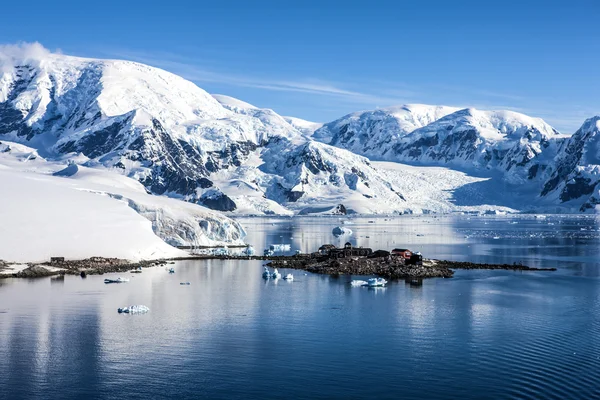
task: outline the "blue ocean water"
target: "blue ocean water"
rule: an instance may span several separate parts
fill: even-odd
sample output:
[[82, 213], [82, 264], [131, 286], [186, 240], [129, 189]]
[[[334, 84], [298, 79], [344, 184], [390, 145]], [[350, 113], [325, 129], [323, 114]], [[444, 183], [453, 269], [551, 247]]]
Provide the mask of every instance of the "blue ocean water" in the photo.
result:
[[[141, 274], [110, 274], [130, 277], [130, 283], [105, 285], [104, 276], [66, 277], [64, 281], [0, 279], [0, 397], [9, 399], [84, 398], [94, 399], [151, 398], [403, 398], [407, 399], [506, 398], [600, 398], [600, 235], [596, 219], [587, 217], [549, 218], [414, 217], [363, 219], [342, 218], [355, 233], [347, 238], [333, 238], [331, 229], [343, 221], [335, 217], [308, 218], [242, 219], [250, 241], [259, 251], [270, 244], [290, 243], [292, 250], [312, 251], [325, 242], [345, 242], [377, 248], [405, 246], [436, 258], [525, 264], [558, 268], [557, 272], [457, 271], [455, 278], [425, 280], [421, 287], [393, 281], [384, 289], [351, 288], [348, 283], [353, 277], [336, 278], [293, 271], [295, 281], [262, 280], [262, 261], [177, 261], [174, 275], [162, 268], [147, 269]], [[116, 308], [131, 304], [146, 304], [151, 312], [143, 315], [119, 315]]]

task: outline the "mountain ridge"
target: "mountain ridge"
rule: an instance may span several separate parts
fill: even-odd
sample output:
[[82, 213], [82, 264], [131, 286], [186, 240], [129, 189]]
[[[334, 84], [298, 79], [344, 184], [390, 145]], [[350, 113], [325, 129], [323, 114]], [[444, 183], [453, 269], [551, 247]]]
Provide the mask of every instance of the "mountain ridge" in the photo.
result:
[[[422, 212], [427, 210], [408, 201], [407, 190], [415, 190], [416, 185], [405, 183], [389, 171], [384, 173], [372, 165], [370, 159], [447, 167], [476, 172], [515, 186], [524, 184], [535, 189], [531, 204], [537, 207], [555, 206], [585, 210], [582, 203], [591, 204], [600, 197], [587, 187], [578, 197], [573, 190], [569, 199], [549, 195], [558, 188], [551, 182], [561, 181], [587, 165], [585, 161], [567, 162], [564, 153], [575, 146], [575, 139], [566, 138], [541, 119], [510, 111], [493, 111], [413, 104], [353, 113], [323, 125], [279, 114], [224, 95], [211, 95], [194, 84], [169, 72], [129, 61], [88, 59], [52, 54], [39, 61], [4, 66], [0, 78], [0, 140], [20, 142], [36, 148], [42, 153], [58, 158], [70, 154], [84, 165], [110, 169], [138, 180], [153, 194], [171, 196], [227, 212], [243, 209], [260, 213], [297, 213], [312, 208], [335, 207], [339, 204], [352, 203], [351, 211], [367, 213], [388, 212]], [[579, 134], [578, 142], [595, 140], [596, 135]], [[589, 167], [585, 178], [591, 186], [594, 169]], [[449, 203], [439, 209], [463, 210]], [[480, 204], [481, 208], [493, 208], [494, 204]], [[447, 198], [440, 192], [438, 199]]]

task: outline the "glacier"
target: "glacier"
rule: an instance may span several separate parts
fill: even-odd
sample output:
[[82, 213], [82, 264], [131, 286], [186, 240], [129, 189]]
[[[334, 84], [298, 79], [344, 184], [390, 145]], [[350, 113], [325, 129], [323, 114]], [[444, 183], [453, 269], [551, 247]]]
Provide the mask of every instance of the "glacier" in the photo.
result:
[[57, 255], [73, 259], [81, 259], [95, 256], [114, 257], [131, 260], [169, 258], [187, 256], [187, 253], [174, 247], [180, 245], [190, 246], [199, 245], [210, 246], [226, 244], [242, 244], [245, 232], [238, 223], [222, 215], [197, 205], [162, 196], [151, 196], [140, 183], [130, 178], [101, 169], [79, 166], [73, 162], [49, 161], [40, 156], [36, 150], [19, 144], [3, 141], [0, 147], [0, 184], [3, 193], [0, 197], [0, 240], [4, 244], [0, 249], [0, 259], [16, 262], [41, 262]]

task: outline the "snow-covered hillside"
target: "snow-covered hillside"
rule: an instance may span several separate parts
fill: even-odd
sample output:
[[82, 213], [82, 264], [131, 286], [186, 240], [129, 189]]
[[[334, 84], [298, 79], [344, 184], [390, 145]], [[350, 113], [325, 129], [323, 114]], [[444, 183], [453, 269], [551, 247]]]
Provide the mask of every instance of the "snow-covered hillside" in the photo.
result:
[[139, 182], [115, 173], [95, 168], [89, 168], [59, 160], [51, 162], [44, 159], [34, 149], [11, 142], [0, 142], [0, 185], [2, 192], [0, 199], [0, 259], [17, 262], [48, 260], [50, 256], [63, 256], [76, 259], [94, 256], [116, 257], [133, 260], [183, 256], [188, 254], [172, 246], [181, 245], [212, 245], [228, 243], [240, 244], [245, 233], [238, 223], [200, 206], [165, 197], [149, 195]]
[[472, 109], [464, 109], [450, 114], [403, 137], [393, 145], [392, 149], [395, 160], [456, 166], [467, 169], [486, 170], [496, 169], [506, 173], [507, 178], [514, 182], [524, 182], [531, 176], [536, 176], [531, 169], [534, 165], [539, 165], [537, 157], [544, 153], [546, 160], [554, 158], [558, 146], [555, 140], [560, 137], [557, 131], [540, 119], [509, 111], [483, 111]]
[[312, 135], [315, 131], [324, 125], [321, 123], [313, 122], [294, 117], [284, 116], [283, 118], [291, 125], [296, 129], [306, 135]]
[[383, 108], [377, 110], [356, 112], [324, 125], [315, 131], [313, 137], [319, 141], [350, 150], [356, 153], [377, 159], [388, 159], [393, 156], [388, 153], [397, 140], [416, 129], [429, 124], [449, 114], [458, 110], [458, 108], [417, 104]]
[[551, 202], [575, 206], [580, 206], [580, 211], [594, 210], [600, 201], [600, 116], [596, 116], [585, 121], [581, 128], [571, 137], [563, 143], [556, 157], [545, 174], [547, 180], [544, 185], [541, 195]]
[[280, 135], [292, 138], [301, 134], [275, 113], [261, 110], [246, 113], [221, 104], [210, 95], [192, 83], [169, 72], [136, 63], [124, 61], [85, 59], [53, 54], [48, 54], [42, 59], [22, 64], [15, 62], [11, 69], [4, 67], [0, 80], [0, 138], [20, 142], [36, 148], [43, 154], [51, 157], [66, 153], [81, 153], [107, 167], [120, 169], [141, 182], [155, 194], [172, 193], [194, 199], [197, 188], [207, 188], [213, 185], [206, 177], [215, 171], [240, 164], [250, 152], [263, 145], [272, 137]]
[[507, 173], [507, 179], [514, 183], [526, 181], [540, 167], [538, 158], [544, 150], [543, 163], [555, 157], [559, 142], [553, 140], [560, 137], [557, 131], [540, 119], [509, 111], [485, 111], [421, 105], [408, 105], [352, 114], [325, 125], [314, 133], [315, 138], [378, 160], [400, 161], [428, 165], [450, 165], [468, 170], [484, 170], [497, 169]]
[[[50, 161], [71, 160], [72, 165], [62, 173], [68, 176], [74, 171], [97, 170], [109, 179], [131, 179], [142, 184], [149, 193], [176, 198], [224, 212], [243, 214], [279, 214], [350, 211], [363, 213], [418, 212], [424, 211], [441, 212], [502, 206], [519, 209], [558, 206], [568, 210], [596, 202], [596, 198], [585, 199], [572, 193], [591, 193], [596, 162], [587, 157], [570, 160], [581, 142], [593, 142], [592, 135], [581, 133], [568, 140], [540, 119], [509, 111], [486, 111], [414, 104], [354, 113], [323, 125], [280, 115], [270, 109], [264, 109], [224, 95], [211, 95], [189, 81], [163, 70], [128, 61], [87, 59], [40, 52], [34, 57], [0, 57], [0, 140], [25, 144]], [[507, 187], [515, 194], [501, 202], [486, 195], [478, 196], [476, 191], [507, 193]], [[414, 168], [404, 166], [386, 167], [373, 161], [409, 162]], [[421, 166], [441, 166], [440, 174], [432, 174], [430, 169], [417, 170]], [[434, 184], [435, 176], [452, 181]]]

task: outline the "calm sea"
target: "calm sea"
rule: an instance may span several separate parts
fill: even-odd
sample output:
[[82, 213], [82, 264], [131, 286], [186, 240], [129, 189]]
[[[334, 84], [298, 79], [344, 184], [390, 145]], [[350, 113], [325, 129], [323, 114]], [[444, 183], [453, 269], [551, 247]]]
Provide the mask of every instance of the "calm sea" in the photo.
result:
[[[387, 249], [399, 246], [421, 251], [425, 256], [456, 260], [521, 263], [534, 266], [558, 267], [557, 272], [459, 271], [453, 279], [428, 279], [419, 287], [393, 281], [384, 289], [351, 288], [348, 277], [333, 278], [294, 271], [294, 282], [262, 280], [262, 261], [188, 261], [175, 263], [175, 275], [162, 268], [147, 269], [141, 274], [110, 274], [130, 277], [130, 283], [104, 285], [105, 276], [67, 277], [61, 282], [48, 279], [24, 280], [0, 280], [0, 399], [58, 398], [62, 399], [257, 398], [335, 398], [474, 399], [497, 398], [600, 398], [600, 236], [598, 220], [588, 217], [507, 218], [458, 217], [344, 218], [307, 218], [241, 219], [248, 232], [247, 240], [260, 252], [270, 244], [291, 244], [291, 250], [313, 251], [323, 243], [343, 244], [347, 239], [356, 245]], [[146, 304], [151, 311], [144, 315], [119, 315], [116, 309], [129, 304]], [[354, 230], [352, 237], [334, 239], [330, 231], [338, 225]]]

